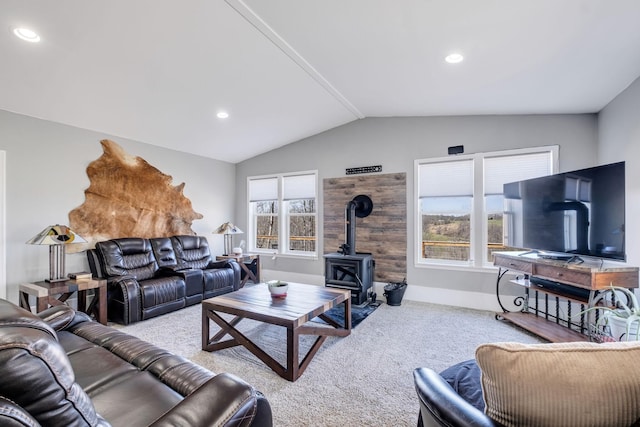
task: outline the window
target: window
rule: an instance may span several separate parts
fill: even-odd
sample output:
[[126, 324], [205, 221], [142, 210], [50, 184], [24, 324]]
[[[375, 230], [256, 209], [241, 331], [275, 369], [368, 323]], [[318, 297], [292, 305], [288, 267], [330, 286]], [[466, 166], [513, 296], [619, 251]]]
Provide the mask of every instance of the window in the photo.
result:
[[504, 205], [503, 184], [555, 173], [557, 169], [557, 146], [553, 146], [451, 157], [428, 160], [416, 160], [416, 180], [417, 210], [416, 227], [416, 264], [443, 264], [481, 267], [492, 262], [492, 252], [496, 250], [508, 250], [505, 244], [513, 218], [509, 217], [509, 207]]
[[470, 243], [471, 239], [471, 222], [473, 215], [473, 181], [474, 165], [472, 159], [457, 159], [453, 161], [425, 163], [418, 166], [419, 174], [419, 196], [421, 236], [420, 252], [422, 259], [434, 260], [445, 260], [456, 263], [468, 263], [472, 258]]
[[293, 174], [282, 174], [273, 176], [248, 178], [250, 241], [249, 246], [252, 251], [276, 252], [282, 254], [317, 256], [317, 183], [317, 172], [301, 172]]

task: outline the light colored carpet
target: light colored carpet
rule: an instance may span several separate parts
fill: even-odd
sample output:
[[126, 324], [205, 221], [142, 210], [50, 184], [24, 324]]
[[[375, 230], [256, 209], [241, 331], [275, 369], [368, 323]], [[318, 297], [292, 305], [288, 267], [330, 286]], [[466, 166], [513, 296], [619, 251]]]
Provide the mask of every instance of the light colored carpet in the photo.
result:
[[[383, 304], [345, 338], [329, 337], [300, 379], [292, 383], [281, 378], [243, 348], [237, 347], [212, 353], [201, 351], [201, 306], [199, 305], [124, 327], [120, 329], [187, 358], [217, 373], [228, 372], [239, 376], [264, 393], [272, 406], [275, 426], [416, 426], [419, 407], [411, 373], [418, 367], [430, 367], [438, 372], [458, 362], [473, 358], [475, 349], [480, 343], [506, 341], [535, 343], [541, 340], [508, 324], [495, 320], [494, 313], [403, 300], [401, 307]], [[250, 321], [243, 321], [238, 327], [257, 340], [271, 355], [282, 360], [285, 351], [284, 328], [264, 325]], [[308, 347], [309, 340], [301, 343], [301, 352]]]

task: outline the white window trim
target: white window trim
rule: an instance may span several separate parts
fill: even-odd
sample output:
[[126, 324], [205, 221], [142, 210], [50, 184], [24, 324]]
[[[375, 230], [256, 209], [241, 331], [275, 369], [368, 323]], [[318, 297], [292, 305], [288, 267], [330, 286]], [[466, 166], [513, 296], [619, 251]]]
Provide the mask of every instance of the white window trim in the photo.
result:
[[[483, 158], [499, 156], [511, 156], [544, 152], [551, 152], [552, 174], [559, 173], [559, 146], [553, 145], [551, 146], [544, 146], [488, 152], [424, 159], [418, 159], [414, 161], [414, 231], [413, 235], [414, 245], [414, 267], [423, 267], [450, 268], [466, 270], [470, 269], [483, 269], [492, 266], [491, 260], [486, 260], [485, 249], [488, 244], [488, 226], [485, 220], [480, 221], [481, 227], [476, 227], [478, 221], [487, 217], [485, 202]], [[470, 220], [470, 261], [447, 260], [437, 259], [426, 260], [422, 258], [421, 216], [420, 191], [420, 178], [419, 169], [422, 164], [458, 161], [470, 159], [474, 161], [473, 174], [474, 179], [473, 186], [473, 197], [472, 214]]]
[[[318, 183], [318, 170], [308, 170], [306, 171], [300, 171], [247, 177], [247, 217], [249, 250], [254, 253], [277, 255], [281, 257], [306, 258], [310, 258], [317, 259], [319, 247], [318, 226], [319, 210], [318, 202], [319, 198]], [[315, 214], [305, 214], [316, 217], [315, 228], [316, 243], [314, 252], [288, 250], [289, 224], [289, 213], [285, 210], [286, 203], [283, 196], [284, 184], [284, 178], [300, 175], [314, 175], [315, 185], [315, 190], [316, 210]], [[256, 248], [254, 213], [251, 207], [250, 194], [250, 184], [251, 180], [267, 179], [269, 178], [277, 178], [278, 182], [278, 250]]]

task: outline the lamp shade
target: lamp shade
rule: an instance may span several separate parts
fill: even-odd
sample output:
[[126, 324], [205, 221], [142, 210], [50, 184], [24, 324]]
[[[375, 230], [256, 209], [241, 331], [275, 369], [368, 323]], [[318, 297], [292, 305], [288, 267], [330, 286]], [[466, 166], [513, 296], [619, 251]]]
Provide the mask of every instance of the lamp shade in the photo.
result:
[[233, 234], [241, 234], [244, 232], [230, 222], [225, 222], [214, 231], [214, 234], [224, 234], [224, 255], [231, 255]]
[[61, 245], [75, 243], [87, 243], [86, 240], [77, 234], [67, 226], [58, 224], [47, 227], [35, 236], [25, 243], [27, 244], [42, 245]]
[[229, 222], [225, 222], [214, 231], [214, 234], [243, 234], [244, 232], [236, 226]]
[[67, 226], [58, 224], [47, 227], [25, 243], [36, 245], [49, 245], [49, 266], [50, 273], [48, 281], [53, 282], [63, 281], [67, 279], [65, 275], [65, 245], [73, 243], [87, 243], [86, 240], [77, 234]]

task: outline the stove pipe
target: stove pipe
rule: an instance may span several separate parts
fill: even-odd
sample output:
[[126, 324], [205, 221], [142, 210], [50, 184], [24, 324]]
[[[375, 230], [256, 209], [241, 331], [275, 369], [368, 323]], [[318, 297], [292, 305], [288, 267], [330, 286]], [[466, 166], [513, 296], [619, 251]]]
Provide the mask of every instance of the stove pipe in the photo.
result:
[[365, 195], [358, 195], [348, 202], [345, 209], [345, 228], [346, 242], [340, 246], [342, 254], [349, 255], [355, 255], [356, 253], [355, 243], [356, 237], [356, 217], [363, 218], [367, 216], [371, 213], [373, 206], [371, 199]]

